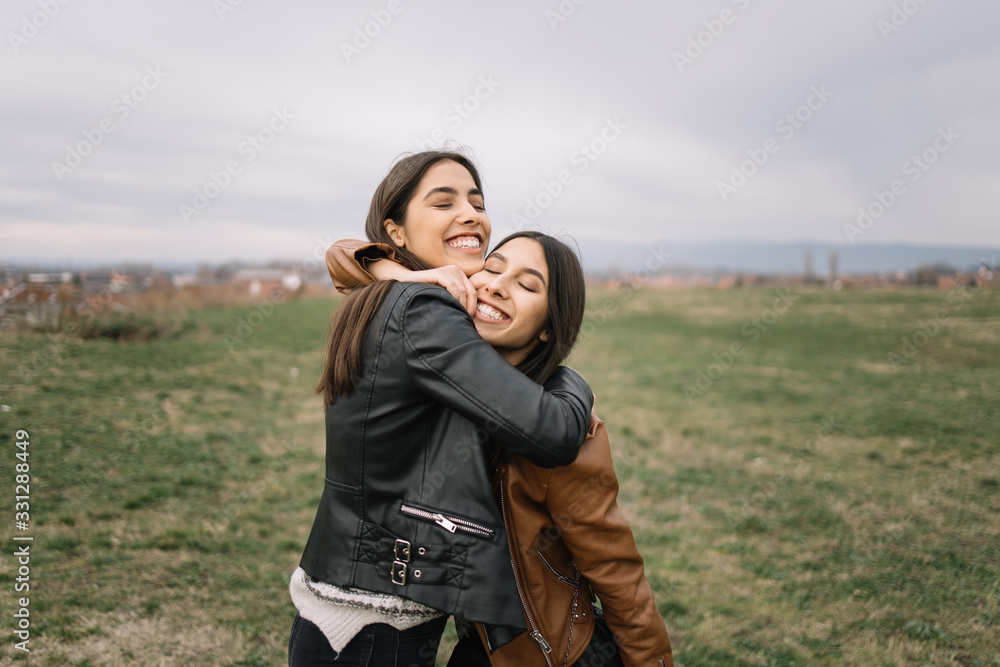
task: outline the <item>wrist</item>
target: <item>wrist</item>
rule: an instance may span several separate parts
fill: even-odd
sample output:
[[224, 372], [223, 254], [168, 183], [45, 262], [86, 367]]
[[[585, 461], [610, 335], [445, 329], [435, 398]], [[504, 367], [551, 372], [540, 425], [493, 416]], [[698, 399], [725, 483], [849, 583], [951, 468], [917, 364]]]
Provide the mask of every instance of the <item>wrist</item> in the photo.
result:
[[368, 262], [366, 268], [371, 275], [378, 280], [394, 280], [403, 281], [408, 279], [408, 275], [412, 273], [411, 271], [391, 260], [387, 259], [381, 259]]

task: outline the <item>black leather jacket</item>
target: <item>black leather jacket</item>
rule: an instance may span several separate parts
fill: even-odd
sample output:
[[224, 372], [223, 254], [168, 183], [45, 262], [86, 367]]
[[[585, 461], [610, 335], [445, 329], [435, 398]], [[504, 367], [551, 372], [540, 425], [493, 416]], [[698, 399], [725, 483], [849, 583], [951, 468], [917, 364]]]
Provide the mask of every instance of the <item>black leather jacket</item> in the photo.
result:
[[590, 388], [580, 375], [563, 366], [543, 388], [506, 363], [477, 333], [469, 315], [443, 288], [425, 284], [401, 283], [388, 292], [367, 334], [364, 369], [353, 393], [334, 402], [326, 410], [326, 481], [317, 514], [300, 565], [316, 581], [398, 595], [468, 620], [524, 628], [524, 620], [512, 571], [504, 524], [491, 489], [486, 443], [489, 439], [545, 468], [572, 463], [587, 435], [593, 398]]

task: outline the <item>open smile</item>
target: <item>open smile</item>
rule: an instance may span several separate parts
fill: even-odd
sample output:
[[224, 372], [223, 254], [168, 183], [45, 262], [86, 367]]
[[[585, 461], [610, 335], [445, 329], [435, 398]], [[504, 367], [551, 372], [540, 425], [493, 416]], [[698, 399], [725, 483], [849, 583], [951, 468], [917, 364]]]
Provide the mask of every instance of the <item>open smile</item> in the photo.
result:
[[474, 318], [492, 324], [498, 324], [509, 323], [511, 319], [508, 314], [501, 310], [497, 307], [480, 300], [477, 305], [477, 310]]
[[466, 233], [458, 235], [446, 240], [446, 244], [451, 248], [455, 249], [461, 252], [472, 254], [481, 254], [482, 250], [482, 240], [480, 236], [476, 234], [471, 234]]

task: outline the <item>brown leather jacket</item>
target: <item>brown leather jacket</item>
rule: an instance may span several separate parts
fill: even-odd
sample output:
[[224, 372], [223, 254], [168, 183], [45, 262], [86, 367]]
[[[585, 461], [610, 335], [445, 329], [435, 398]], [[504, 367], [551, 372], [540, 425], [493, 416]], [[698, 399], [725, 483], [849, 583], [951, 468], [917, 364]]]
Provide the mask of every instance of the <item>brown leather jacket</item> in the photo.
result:
[[[670, 642], [643, 570], [643, 563], [631, 531], [616, 502], [619, 483], [614, 472], [609, 441], [603, 422], [592, 414], [590, 432], [574, 464], [545, 470], [513, 454], [502, 469], [501, 499], [505, 522], [529, 631], [491, 653], [491, 662], [498, 667], [546, 667], [572, 664], [583, 654], [594, 632], [592, 593], [601, 600], [603, 612], [626, 667], [673, 665]], [[572, 624], [569, 617], [576, 598], [576, 607]], [[576, 593], [576, 581], [580, 581], [580, 592]], [[547, 657], [542, 646], [550, 648]]]
[[[671, 648], [665, 625], [658, 612], [632, 532], [617, 504], [618, 482], [614, 471], [609, 441], [603, 422], [593, 414], [588, 436], [574, 464], [549, 470], [536, 466], [519, 456], [511, 454], [501, 468], [500, 500], [529, 631], [491, 652], [490, 660], [498, 667], [542, 667], [571, 665], [582, 655], [594, 633], [593, 594], [600, 598], [603, 612], [626, 667], [673, 667]], [[327, 266], [337, 290], [344, 291], [375, 280], [364, 267], [367, 260], [393, 257], [392, 248], [384, 244], [346, 240], [334, 244], [326, 252]], [[572, 625], [570, 619], [575, 597], [576, 606]], [[484, 628], [477, 629], [487, 644]]]
[[348, 293], [351, 289], [373, 282], [377, 280], [365, 269], [367, 260], [386, 259], [394, 259], [394, 249], [388, 244], [346, 239], [338, 241], [329, 247], [325, 254], [325, 259], [330, 276], [337, 290], [342, 293]]

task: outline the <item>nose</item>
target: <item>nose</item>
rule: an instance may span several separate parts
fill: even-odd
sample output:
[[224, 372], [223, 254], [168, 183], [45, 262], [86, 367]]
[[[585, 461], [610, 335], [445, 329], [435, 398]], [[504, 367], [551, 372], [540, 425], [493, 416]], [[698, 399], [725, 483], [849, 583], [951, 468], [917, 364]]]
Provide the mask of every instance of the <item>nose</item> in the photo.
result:
[[482, 224], [483, 220], [486, 216], [485, 212], [477, 210], [471, 201], [466, 200], [463, 206], [458, 209], [457, 214], [462, 224]]
[[497, 274], [487, 274], [488, 278], [483, 286], [487, 294], [499, 298], [506, 299], [509, 287], [504, 272]]

